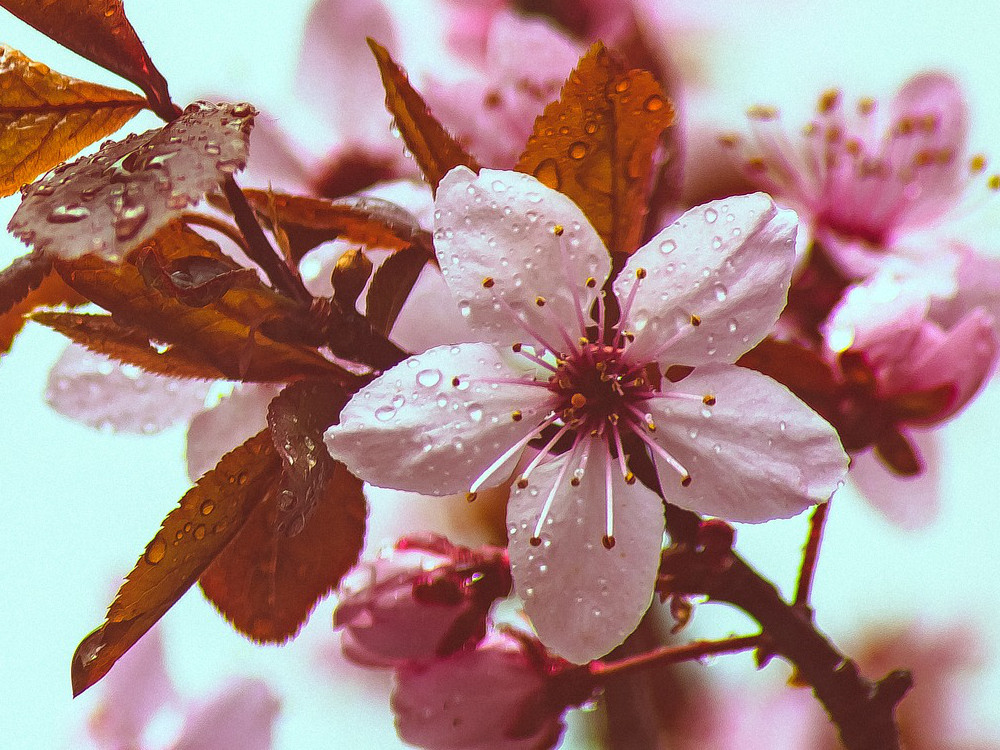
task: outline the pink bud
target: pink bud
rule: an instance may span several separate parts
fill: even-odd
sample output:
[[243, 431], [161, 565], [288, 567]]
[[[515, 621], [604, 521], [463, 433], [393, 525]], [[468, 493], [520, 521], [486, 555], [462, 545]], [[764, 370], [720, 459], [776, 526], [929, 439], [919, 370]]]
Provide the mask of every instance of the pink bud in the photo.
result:
[[343, 628], [342, 645], [344, 654], [353, 661], [366, 666], [387, 667], [440, 657], [476, 643], [485, 635], [487, 614], [494, 600], [507, 595], [511, 585], [509, 567], [503, 550], [490, 547], [474, 550], [453, 545], [440, 535], [402, 538], [391, 551], [362, 566], [351, 591], [345, 593], [334, 614], [334, 627]]

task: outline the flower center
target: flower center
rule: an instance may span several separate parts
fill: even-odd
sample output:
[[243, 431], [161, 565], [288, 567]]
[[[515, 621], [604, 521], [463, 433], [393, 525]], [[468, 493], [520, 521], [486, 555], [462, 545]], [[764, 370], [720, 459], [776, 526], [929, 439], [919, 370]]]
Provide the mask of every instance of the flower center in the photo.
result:
[[639, 407], [644, 401], [653, 397], [655, 392], [645, 368], [625, 361], [622, 347], [588, 343], [561, 361], [547, 386], [558, 398], [555, 411], [562, 416], [563, 422], [578, 432], [600, 436], [623, 420], [647, 422]]

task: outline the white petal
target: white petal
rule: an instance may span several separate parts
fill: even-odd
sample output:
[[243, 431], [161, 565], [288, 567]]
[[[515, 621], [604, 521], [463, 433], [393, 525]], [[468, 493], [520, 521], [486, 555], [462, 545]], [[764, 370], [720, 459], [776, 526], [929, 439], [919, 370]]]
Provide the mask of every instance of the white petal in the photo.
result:
[[[340, 424], [329, 428], [324, 437], [331, 454], [361, 478], [377, 486], [444, 496], [465, 490], [510, 447], [534, 431], [551, 409], [553, 395], [545, 386], [484, 382], [491, 379], [531, 379], [529, 375], [515, 369], [493, 346], [479, 343], [436, 347], [396, 365], [357, 393], [342, 411]], [[516, 452], [496, 474], [497, 479], [486, 486], [496, 485], [509, 475], [520, 452]], [[519, 410], [524, 418], [515, 422], [511, 414]]]
[[[778, 211], [767, 194], [758, 193], [711, 202], [690, 210], [633, 254], [614, 284], [615, 293], [624, 306], [637, 280], [636, 271], [641, 268], [646, 272], [628, 312], [625, 328], [636, 335], [628, 354], [637, 361], [659, 360], [665, 364], [695, 365], [712, 362], [733, 362], [770, 332], [784, 306], [795, 259], [796, 217], [792, 211]], [[700, 325], [692, 325], [692, 314], [700, 320]]]
[[664, 524], [663, 506], [660, 498], [641, 485], [626, 485], [616, 464], [612, 467], [615, 546], [608, 550], [601, 542], [606, 530], [605, 464], [610, 458], [603, 444], [596, 442], [579, 487], [571, 486], [572, 465], [564, 475], [539, 537], [542, 543], [534, 547], [530, 542], [541, 510], [568, 455], [542, 465], [532, 473], [527, 488], [514, 488], [508, 506], [509, 555], [516, 591], [524, 601], [525, 610], [546, 648], [575, 663], [584, 663], [607, 654], [634, 630], [650, 604], [660, 559]]
[[[680, 476], [661, 456], [655, 459], [666, 499], [685, 508], [739, 522], [757, 522], [794, 516], [809, 506], [827, 500], [844, 481], [848, 462], [835, 429], [783, 386], [758, 372], [734, 366], [719, 365], [700, 368], [677, 384], [663, 383], [664, 394], [647, 402], [657, 430], [650, 436], [684, 466], [693, 479], [687, 487], [681, 485]], [[696, 399], [670, 398], [668, 391], [716, 398], [715, 406], [708, 406]]]
[[187, 431], [186, 458], [189, 479], [193, 482], [215, 466], [224, 455], [263, 429], [267, 428], [267, 409], [271, 401], [280, 391], [280, 386], [273, 384], [238, 383], [228, 395], [211, 408], [204, 410], [193, 418]]
[[[463, 314], [483, 340], [504, 348], [516, 342], [533, 343], [535, 339], [525, 325], [560, 351], [567, 351], [567, 334], [573, 343], [581, 334], [580, 317], [588, 312], [610, 271], [610, 258], [600, 238], [577, 205], [528, 174], [483, 169], [478, 176], [465, 167], [452, 169], [439, 184], [436, 201], [434, 243], [443, 275]], [[553, 232], [556, 226], [564, 227], [561, 238]], [[594, 278], [593, 287], [587, 287], [588, 278]], [[537, 305], [539, 297], [545, 301], [543, 308]]]

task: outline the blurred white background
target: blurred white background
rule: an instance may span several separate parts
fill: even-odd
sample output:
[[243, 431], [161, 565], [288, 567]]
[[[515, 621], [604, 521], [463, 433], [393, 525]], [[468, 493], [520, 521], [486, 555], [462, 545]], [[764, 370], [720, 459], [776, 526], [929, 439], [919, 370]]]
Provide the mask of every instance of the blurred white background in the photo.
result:
[[[3, 531], [0, 564], [0, 747], [19, 750], [79, 748], [87, 717], [99, 698], [100, 686], [72, 701], [68, 664], [79, 639], [100, 623], [112, 592], [188, 485], [184, 469], [184, 427], [150, 437], [102, 434], [59, 416], [42, 402], [47, 372], [65, 343], [58, 335], [31, 324], [0, 364], [0, 515]], [[712, 136], [717, 128], [742, 129], [744, 107], [755, 102], [779, 104], [796, 123], [823, 89], [837, 84], [853, 95], [887, 96], [914, 72], [933, 67], [954, 73], [965, 87], [972, 111], [972, 147], [1000, 159], [1000, 6], [974, 0], [811, 3], [789, 1], [732, 3], [721, 0], [688, 4], [646, 1], [657, 39], [689, 85], [681, 109], [687, 133]], [[819, 624], [838, 643], [849, 644], [865, 629], [914, 618], [931, 623], [965, 622], [983, 633], [984, 671], [962, 687], [982, 734], [1000, 740], [1000, 627], [1000, 550], [996, 509], [1000, 485], [1000, 385], [993, 384], [960, 416], [940, 431], [940, 518], [925, 530], [906, 532], [889, 525], [848, 486], [834, 501], [813, 596]], [[275, 748], [286, 750], [396, 746], [387, 700], [388, 676], [341, 663], [330, 626], [331, 600], [321, 604], [298, 640], [284, 647], [255, 647], [236, 634], [194, 590], [162, 620], [171, 674], [185, 696], [206, 695], [232, 675], [264, 676], [283, 701]], [[292, 122], [302, 117], [291, 91], [308, 0], [289, 0], [280, 4], [250, 0], [131, 0], [125, 8], [179, 104], [208, 95], [250, 100]], [[739, 529], [738, 549], [789, 592], [795, 579], [805, 519]], [[126, 85], [1, 12], [0, 40], [66, 74], [119, 86]], [[404, 61], [415, 74], [439, 64], [438, 19], [430, 2], [397, 0]], [[391, 540], [393, 530], [437, 516], [438, 502], [397, 496], [373, 501], [370, 548]], [[747, 689], [788, 678], [783, 666], [756, 673], [748, 656], [715, 660], [710, 668]], [[746, 624], [715, 606], [699, 610], [694, 621], [702, 634], [744, 632]], [[4, 264], [24, 251], [8, 236], [0, 240], [0, 259]], [[985, 231], [1000, 229], [999, 205], [986, 205]], [[0, 217], [5, 225], [18, 199], [0, 200]], [[138, 131], [157, 124], [149, 115], [130, 125]], [[579, 733], [568, 736], [564, 747], [585, 747]], [[998, 245], [992, 233], [983, 237], [986, 247]]]

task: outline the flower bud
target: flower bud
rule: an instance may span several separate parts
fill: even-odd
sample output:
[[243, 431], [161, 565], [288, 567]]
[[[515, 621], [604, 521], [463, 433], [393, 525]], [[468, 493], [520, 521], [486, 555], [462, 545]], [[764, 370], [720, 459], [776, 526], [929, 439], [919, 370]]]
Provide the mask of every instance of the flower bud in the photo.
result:
[[343, 628], [342, 650], [349, 659], [364, 666], [387, 667], [441, 657], [477, 643], [485, 634], [487, 614], [494, 600], [507, 595], [512, 584], [504, 549], [489, 547], [474, 550], [450, 544], [444, 537], [429, 534], [402, 538], [391, 550], [361, 567], [351, 589], [344, 592], [334, 615], [334, 627]]

